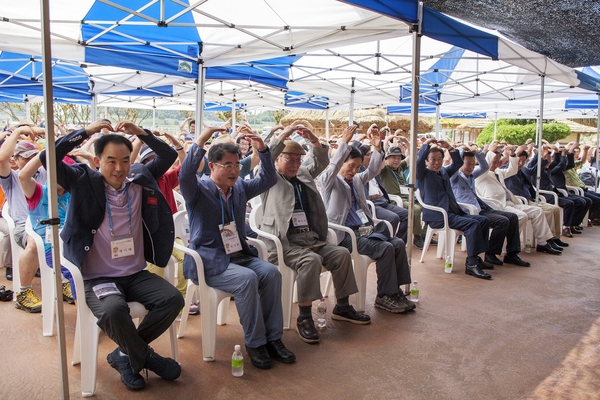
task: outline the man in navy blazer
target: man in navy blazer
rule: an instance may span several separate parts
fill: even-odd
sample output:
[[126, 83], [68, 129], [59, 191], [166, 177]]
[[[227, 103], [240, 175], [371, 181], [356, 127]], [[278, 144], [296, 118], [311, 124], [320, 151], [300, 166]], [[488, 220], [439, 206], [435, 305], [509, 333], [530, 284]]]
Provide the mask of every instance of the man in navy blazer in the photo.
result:
[[[483, 271], [480, 259], [477, 254], [487, 252], [489, 245], [489, 221], [486, 217], [477, 215], [470, 215], [464, 212], [459, 206], [451, 188], [450, 177], [456, 173], [463, 164], [463, 160], [457, 151], [446, 141], [438, 141], [434, 138], [430, 138], [421, 146], [417, 158], [417, 181], [421, 196], [425, 204], [443, 208], [447, 212], [449, 227], [463, 232], [467, 242], [467, 256], [465, 273], [483, 279], [492, 279], [491, 275]], [[423, 208], [422, 219], [433, 228], [441, 228], [444, 222], [443, 216], [440, 212]], [[444, 149], [448, 150], [453, 162], [448, 166], [443, 167]], [[431, 144], [437, 144], [437, 147], [432, 147]]]
[[[172, 380], [179, 377], [182, 369], [175, 360], [159, 356], [147, 345], [169, 328], [184, 304], [183, 298], [175, 287], [163, 279], [145, 270], [147, 261], [164, 268], [172, 252], [174, 236], [173, 220], [169, 207], [155, 182], [171, 165], [177, 157], [176, 152], [149, 132], [127, 121], [121, 122], [113, 129], [109, 122], [101, 120], [59, 139], [56, 144], [57, 182], [71, 194], [71, 202], [61, 237], [64, 242], [64, 256], [81, 269], [84, 281], [86, 303], [98, 320], [97, 324], [119, 347], [107, 356], [108, 363], [121, 374], [121, 381], [131, 390], [143, 389], [145, 382], [139, 372], [146, 367], [165, 379]], [[60, 161], [72, 150], [93, 134], [100, 132], [103, 128], [136, 136], [156, 152], [157, 158], [146, 165], [138, 164], [131, 165], [130, 155], [132, 150], [131, 141], [119, 134], [104, 135], [95, 142], [95, 161], [99, 166], [99, 171], [82, 164], [68, 165]], [[150, 310], [137, 329], [130, 316], [127, 302], [137, 301]], [[40, 161], [46, 166], [46, 152], [41, 152]]]
[[[190, 149], [181, 169], [179, 178], [181, 193], [185, 200], [189, 218], [190, 232], [189, 248], [197, 251], [202, 258], [206, 283], [212, 287], [233, 293], [241, 324], [244, 330], [246, 349], [253, 365], [262, 369], [271, 368], [271, 358], [284, 363], [295, 362], [295, 355], [285, 348], [281, 340], [283, 332], [283, 316], [281, 300], [281, 275], [276, 266], [257, 258], [257, 252], [248, 245], [245, 235], [245, 213], [248, 200], [266, 191], [277, 183], [277, 176], [271, 153], [260, 137], [247, 126], [243, 130], [245, 138], [251, 141], [253, 148], [258, 151], [262, 170], [260, 178], [244, 180], [239, 177], [241, 152], [237, 145], [230, 143], [219, 143], [211, 146], [208, 155], [210, 174], [197, 179], [196, 172], [205, 154], [204, 144], [216, 132], [224, 128], [206, 127]], [[191, 257], [186, 256], [184, 263], [184, 276], [197, 284], [198, 278], [196, 266]]]

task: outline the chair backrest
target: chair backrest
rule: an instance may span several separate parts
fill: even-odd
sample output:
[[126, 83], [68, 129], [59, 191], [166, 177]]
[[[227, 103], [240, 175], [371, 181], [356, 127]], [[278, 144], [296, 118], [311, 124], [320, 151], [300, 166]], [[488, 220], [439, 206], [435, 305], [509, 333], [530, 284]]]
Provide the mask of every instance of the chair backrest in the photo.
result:
[[176, 212], [173, 216], [175, 232], [175, 236], [181, 239], [186, 247], [189, 245], [190, 239], [190, 229], [188, 217], [188, 214], [186, 210]]
[[255, 231], [259, 229], [257, 221], [262, 220], [263, 216], [263, 214], [262, 203], [258, 203], [254, 205], [253, 206], [249, 216], [249, 224], [251, 228]]
[[184, 199], [180, 192], [173, 190], [173, 195], [175, 200], [177, 204], [177, 208], [179, 211], [186, 210], [185, 200]]

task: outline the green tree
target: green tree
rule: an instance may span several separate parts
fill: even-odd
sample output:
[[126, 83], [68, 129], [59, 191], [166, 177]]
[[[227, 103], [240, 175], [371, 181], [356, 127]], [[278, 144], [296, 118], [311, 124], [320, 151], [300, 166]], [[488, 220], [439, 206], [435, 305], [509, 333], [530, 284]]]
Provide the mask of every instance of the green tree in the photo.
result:
[[281, 110], [277, 110], [272, 113], [272, 116], [276, 123], [277, 124], [279, 125], [281, 120], [284, 118], [287, 113], [285, 109], [284, 111], [283, 109]]
[[[226, 121], [233, 116], [231, 111], [217, 111], [219, 112], [215, 112], [216, 117], [222, 121]], [[243, 122], [243, 116], [241, 112], [237, 111], [236, 114], [236, 123], [240, 123]]]
[[141, 121], [147, 118], [152, 114], [152, 110], [148, 110], [129, 108], [122, 108], [112, 107], [108, 109], [109, 119], [114, 122], [117, 122], [125, 120], [130, 121], [137, 125], [141, 123]]
[[[536, 134], [536, 127], [535, 120], [529, 120], [530, 124], [523, 124], [518, 120], [499, 119], [497, 123], [497, 129], [496, 136], [497, 140], [503, 140], [511, 144], [517, 145], [524, 144], [529, 139], [535, 140]], [[570, 135], [571, 130], [567, 124], [549, 121], [543, 124], [543, 138], [552, 143]], [[486, 143], [490, 143], [493, 139], [494, 123], [491, 123], [480, 133], [477, 139], [477, 144], [482, 145]], [[513, 121], [518, 121], [518, 124], [512, 124]]]

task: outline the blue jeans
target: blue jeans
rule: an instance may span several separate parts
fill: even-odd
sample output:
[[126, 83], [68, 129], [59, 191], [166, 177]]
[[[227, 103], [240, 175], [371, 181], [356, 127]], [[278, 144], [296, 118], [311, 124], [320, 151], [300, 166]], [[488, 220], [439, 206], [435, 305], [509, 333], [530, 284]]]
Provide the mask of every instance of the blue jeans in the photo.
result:
[[241, 265], [231, 263], [223, 273], [206, 277], [206, 283], [210, 286], [233, 294], [241, 324], [244, 330], [245, 342], [248, 347], [256, 348], [275, 340], [281, 339], [283, 334], [283, 319], [281, 299], [281, 275], [276, 266], [253, 256], [250, 261], [245, 262]]

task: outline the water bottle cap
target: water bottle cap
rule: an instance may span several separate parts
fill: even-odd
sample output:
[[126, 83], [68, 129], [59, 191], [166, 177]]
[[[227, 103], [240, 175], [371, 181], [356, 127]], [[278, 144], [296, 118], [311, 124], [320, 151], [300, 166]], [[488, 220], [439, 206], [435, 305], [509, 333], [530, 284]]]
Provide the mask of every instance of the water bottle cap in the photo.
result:
[[241, 350], [241, 346], [239, 345], [235, 345], [234, 348], [235, 351], [239, 351]]
[[414, 283], [415, 285], [418, 284], [418, 281], [415, 280]]

